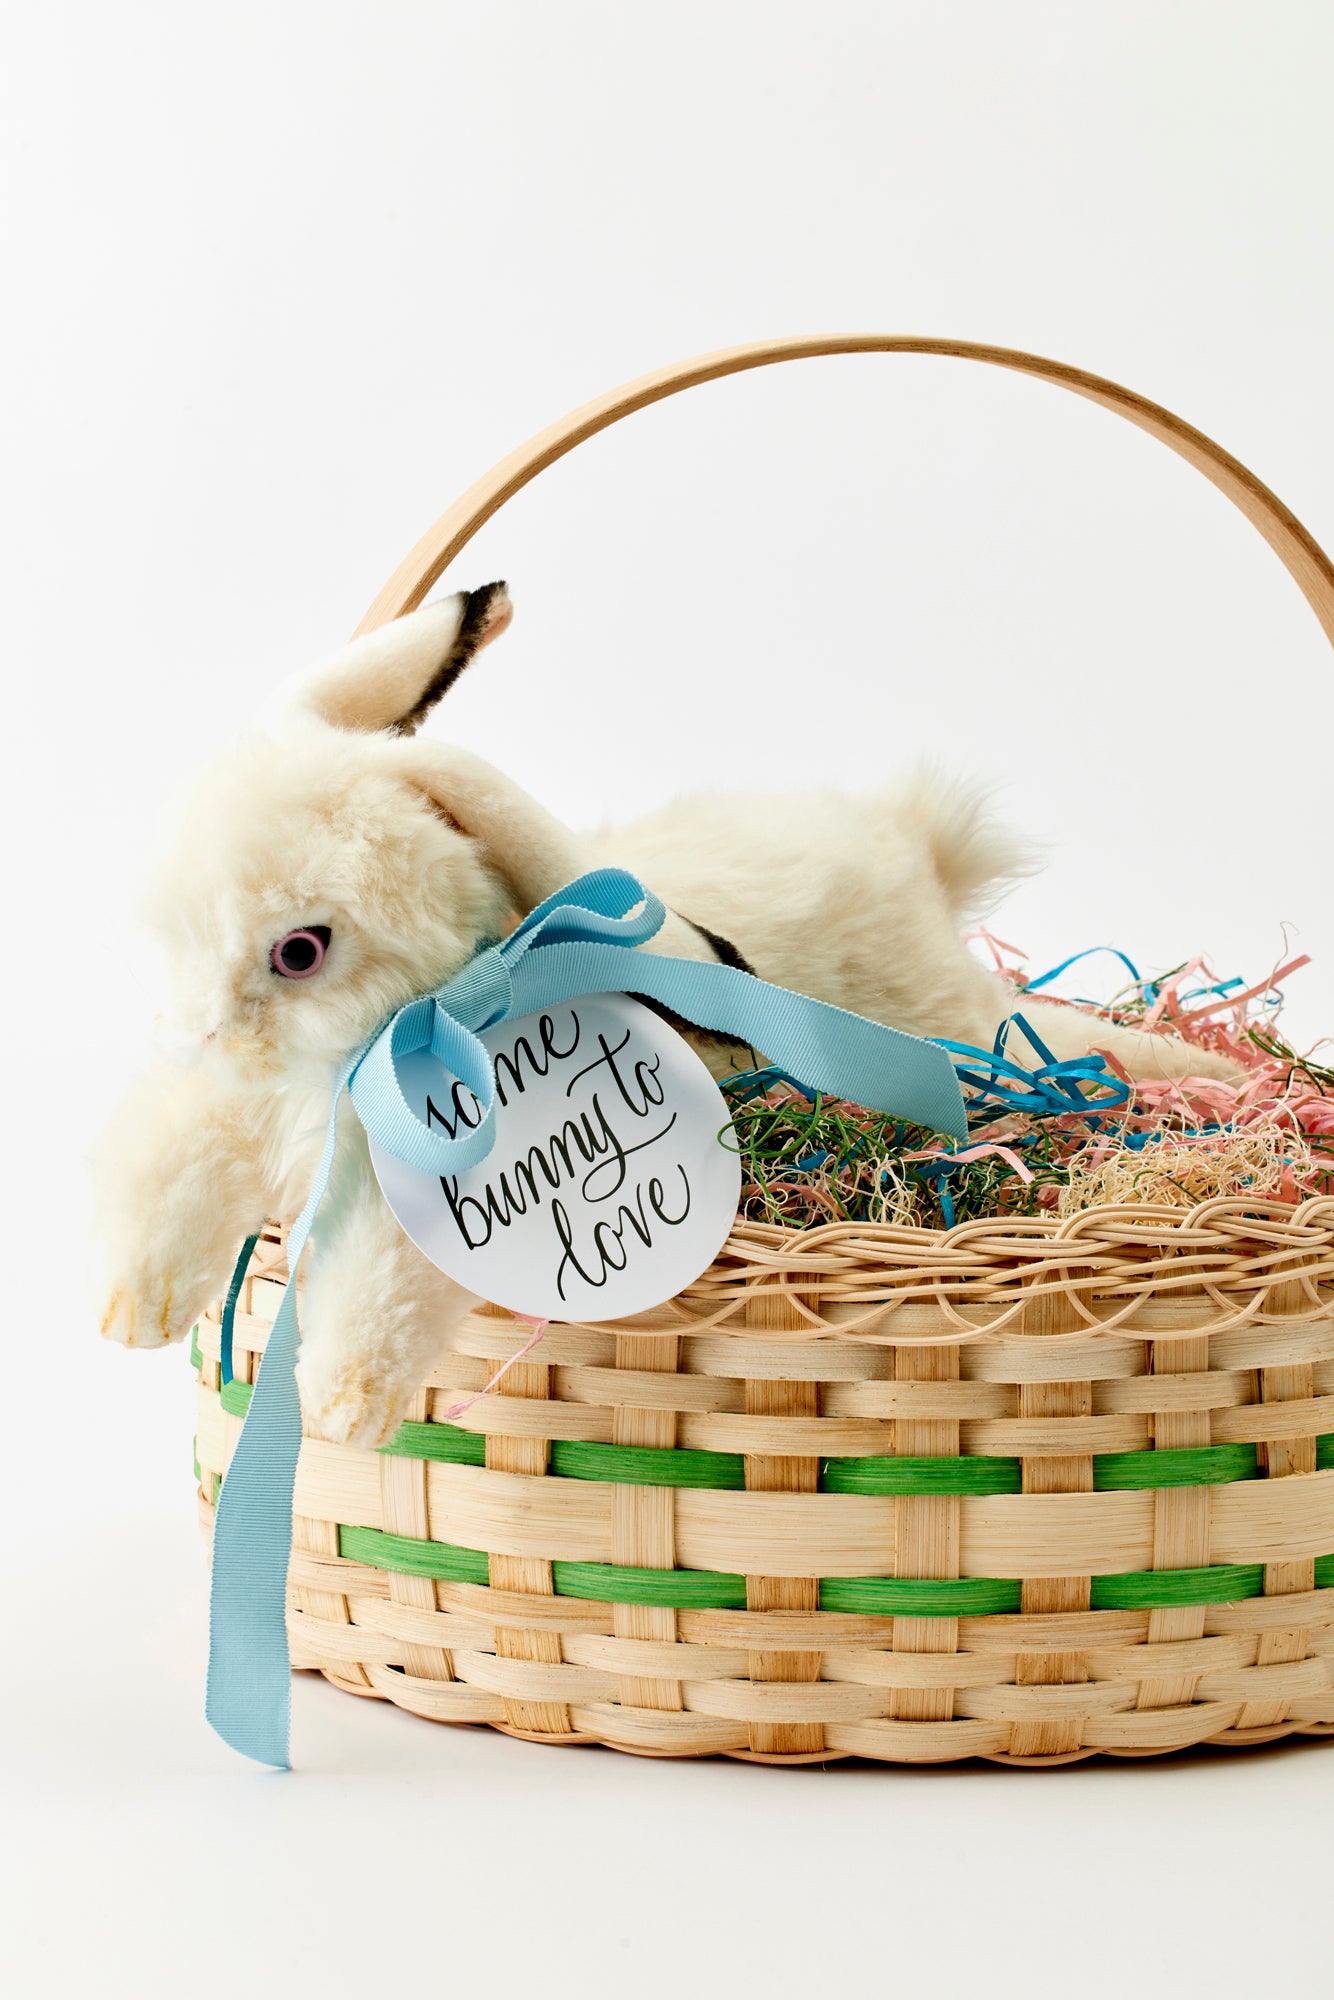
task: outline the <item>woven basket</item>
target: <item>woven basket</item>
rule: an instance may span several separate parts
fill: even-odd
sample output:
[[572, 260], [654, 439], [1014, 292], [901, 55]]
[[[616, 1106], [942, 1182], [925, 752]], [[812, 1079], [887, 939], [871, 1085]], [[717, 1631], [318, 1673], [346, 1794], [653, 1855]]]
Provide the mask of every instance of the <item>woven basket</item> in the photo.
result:
[[[623, 1324], [561, 1324], [456, 1424], [433, 1416], [484, 1386], [530, 1334], [497, 1306], [471, 1313], [392, 1444], [377, 1453], [306, 1439], [298, 1469], [289, 1615], [293, 1664], [438, 1721], [482, 1723], [546, 1742], [598, 1742], [648, 1755], [727, 1755], [770, 1762], [991, 1760], [1036, 1765], [1334, 1732], [1334, 1200], [1301, 1205], [1219, 1199], [1194, 1210], [1105, 1206], [1066, 1220], [971, 1221], [948, 1232], [842, 1224], [795, 1232], [740, 1222], [713, 1266], [680, 1296]], [[501, 501], [584, 436], [674, 390], [755, 365], [809, 354], [883, 350], [953, 355], [1032, 373], [1103, 403], [1169, 444], [1236, 500], [1276, 549], [1334, 638], [1334, 569], [1298, 523], [1242, 466], [1170, 414], [1098, 378], [1004, 349], [868, 336], [741, 348], [653, 376], [575, 414], [500, 465], [437, 524], [372, 608], [366, 629], [410, 608]], [[210, 1521], [285, 1277], [281, 1231], [259, 1241], [234, 1317], [236, 1380], [220, 1390], [218, 1312], [197, 1329], [199, 1500]]]

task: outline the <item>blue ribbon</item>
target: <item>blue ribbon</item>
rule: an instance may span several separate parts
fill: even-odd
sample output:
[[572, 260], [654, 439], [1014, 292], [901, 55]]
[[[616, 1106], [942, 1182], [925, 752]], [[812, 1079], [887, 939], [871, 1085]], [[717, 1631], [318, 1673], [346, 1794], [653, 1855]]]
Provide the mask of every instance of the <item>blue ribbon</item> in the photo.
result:
[[[1020, 1113], [1035, 1117], [1079, 1114], [1097, 1125], [1102, 1114], [1128, 1102], [1131, 1088], [1109, 1071], [1104, 1056], [1092, 1051], [1079, 1057], [1058, 1060], [1023, 1015], [1014, 1014], [1000, 1025], [992, 1052], [938, 1038], [936, 1044], [958, 1058], [955, 1064], [958, 1079], [969, 1086], [968, 1119], [970, 1131], [982, 1130], [1005, 1114]], [[1040, 1061], [1029, 1068], [1010, 1059], [1006, 1053], [1012, 1032], [1021, 1032]]]
[[1112, 946], [1094, 946], [1077, 952], [1042, 974], [1024, 981], [1022, 991], [1035, 992], [1055, 981], [1068, 969], [1094, 955], [1109, 954], [1119, 959], [1130, 974], [1132, 984], [1142, 986], [1146, 983], [1133, 961], [1123, 952]]
[[[345, 1087], [370, 1138], [407, 1163], [433, 1175], [454, 1175], [486, 1158], [494, 1138], [495, 1079], [481, 1035], [499, 1023], [591, 993], [629, 991], [654, 998], [699, 1027], [754, 1046], [820, 1090], [964, 1139], [968, 1132], [959, 1083], [947, 1049], [762, 981], [734, 967], [643, 953], [628, 963], [626, 953], [653, 938], [665, 919], [662, 902], [625, 871], [605, 868], [585, 875], [541, 903], [505, 941], [485, 947], [439, 991], [406, 1004], [344, 1064], [335, 1081], [328, 1131], [307, 1202], [288, 1239], [290, 1280], [267, 1342], [243, 1429], [220, 1492], [214, 1532], [207, 1717], [224, 1741], [260, 1763], [289, 1767], [290, 1681], [285, 1615], [293, 1494], [302, 1425], [294, 1372], [298, 1342], [295, 1274], [331, 1175], [338, 1108]], [[427, 1049], [476, 1095], [482, 1114], [475, 1128], [451, 1138], [429, 1129], [407, 1101], [398, 1074], [403, 1058]]]
[[[1098, 946], [1088, 948], [1071, 956], [1046, 972], [1026, 981], [1022, 990], [1033, 994], [1053, 982], [1074, 965], [1092, 956], [1109, 954], [1119, 959], [1131, 975], [1130, 984], [1138, 989], [1147, 1003], [1152, 1004], [1158, 997], [1163, 979], [1171, 975], [1145, 976], [1125, 953], [1112, 946]], [[1195, 988], [1179, 996], [1183, 1003], [1209, 996], [1224, 996], [1245, 984], [1240, 976]], [[1264, 1004], [1272, 1005], [1275, 1001], [1267, 997]], [[1101, 1005], [1097, 1001], [1082, 1004]]]

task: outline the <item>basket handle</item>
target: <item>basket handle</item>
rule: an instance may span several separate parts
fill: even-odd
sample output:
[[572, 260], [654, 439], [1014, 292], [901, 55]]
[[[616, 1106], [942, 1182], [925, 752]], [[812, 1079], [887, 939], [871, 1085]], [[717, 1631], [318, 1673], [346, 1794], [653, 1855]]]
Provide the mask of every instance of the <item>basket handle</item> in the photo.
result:
[[1212, 440], [1164, 408], [1104, 378], [1027, 352], [982, 344], [908, 336], [857, 334], [789, 338], [746, 344], [677, 363], [644, 376], [580, 407], [518, 447], [469, 488], [431, 527], [396, 570], [363, 617], [357, 634], [371, 631], [418, 606], [451, 562], [499, 508], [541, 471], [588, 438], [638, 410], [695, 385], [774, 363], [818, 356], [873, 352], [925, 354], [970, 360], [1034, 376], [1101, 404], [1163, 442], [1211, 481], [1241, 510], [1278, 554], [1334, 644], [1334, 565], [1302, 524], [1254, 474]]

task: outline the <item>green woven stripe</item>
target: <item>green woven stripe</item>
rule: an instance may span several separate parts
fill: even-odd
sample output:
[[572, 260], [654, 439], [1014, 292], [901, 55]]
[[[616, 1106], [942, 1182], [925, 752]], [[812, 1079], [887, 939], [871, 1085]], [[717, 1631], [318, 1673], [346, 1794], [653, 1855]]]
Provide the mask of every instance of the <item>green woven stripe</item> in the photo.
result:
[[220, 1392], [221, 1408], [230, 1415], [244, 1417], [248, 1410], [252, 1394], [252, 1385], [236, 1378], [222, 1386]]
[[551, 1447], [551, 1470], [558, 1475], [578, 1479], [672, 1487], [741, 1490], [745, 1484], [743, 1455], [703, 1450], [621, 1446], [579, 1441], [554, 1441]]
[[[824, 1611], [889, 1616], [979, 1616], [1016, 1613], [1022, 1608], [1019, 1580], [984, 1578], [922, 1579], [881, 1577], [824, 1579], [820, 1586], [820, 1607]], [[699, 1570], [646, 1569], [611, 1564], [555, 1560], [552, 1565], [554, 1593], [596, 1601], [684, 1608], [744, 1609], [746, 1602], [745, 1580], [741, 1575]], [[1191, 1569], [1136, 1572], [1092, 1578], [1090, 1609], [1134, 1609], [1227, 1603], [1263, 1594], [1263, 1564], [1237, 1564]], [[395, 1573], [484, 1584], [489, 1580], [486, 1552], [367, 1528], [339, 1526], [339, 1551], [344, 1557]], [[1334, 1587], [1334, 1553], [1315, 1560], [1315, 1587]]]
[[468, 1432], [450, 1424], [429, 1422], [404, 1422], [391, 1440], [379, 1450], [384, 1454], [441, 1462], [485, 1465], [485, 1437], [480, 1433]]
[[1155, 1489], [1211, 1485], [1252, 1479], [1257, 1476], [1257, 1453], [1254, 1444], [1227, 1444], [1210, 1447], [1120, 1452], [1098, 1455], [1093, 1458], [1093, 1481], [1095, 1490]]
[[928, 1579], [872, 1577], [824, 1579], [820, 1585], [821, 1610], [876, 1615], [947, 1616], [1017, 1613], [1021, 1608], [1021, 1586], [1019, 1580], [978, 1578]]
[[485, 1585], [489, 1582], [488, 1559], [485, 1552], [439, 1542], [399, 1536], [371, 1528], [340, 1526], [338, 1531], [340, 1556], [374, 1567], [411, 1576], [466, 1582]]
[[[878, 1495], [986, 1495], [1022, 1492], [1021, 1459], [1009, 1456], [887, 1456], [831, 1457], [823, 1461], [820, 1484], [825, 1492]], [[608, 1445], [585, 1441], [555, 1440], [550, 1449], [550, 1470], [557, 1476], [601, 1482], [740, 1491], [746, 1485], [742, 1453]], [[1145, 1490], [1233, 1483], [1258, 1477], [1257, 1450], [1253, 1444], [1227, 1444], [1209, 1447], [1105, 1453], [1092, 1457], [1095, 1491]], [[441, 1423], [404, 1423], [383, 1452], [435, 1461], [485, 1465], [484, 1436]], [[248, 1385], [235, 1383], [222, 1391], [224, 1407], [243, 1415], [249, 1396]], [[1334, 1467], [1334, 1436], [1317, 1439], [1317, 1463], [1322, 1468]]]
[[676, 1569], [654, 1570], [607, 1564], [557, 1561], [552, 1562], [553, 1588], [557, 1594], [608, 1602], [697, 1609], [740, 1609], [746, 1606], [745, 1580], [742, 1576], [708, 1571]]
[[1237, 1564], [1188, 1569], [1151, 1571], [1092, 1577], [1090, 1606], [1092, 1610], [1154, 1608], [1226, 1603], [1263, 1594], [1264, 1572], [1263, 1564]]
[[202, 1472], [197, 1453], [197, 1437], [192, 1442], [193, 1471], [196, 1485], [202, 1485]]
[[[824, 1492], [875, 1495], [990, 1495], [1022, 1492], [1021, 1459], [1012, 1456], [831, 1457], [822, 1462], [820, 1485]], [[744, 1457], [738, 1453], [611, 1445], [558, 1439], [550, 1447], [550, 1469], [557, 1476], [600, 1482], [718, 1490], [744, 1489]], [[1092, 1459], [1095, 1491], [1139, 1490], [1212, 1485], [1254, 1479], [1259, 1472], [1254, 1444], [1228, 1444], [1210, 1447], [1098, 1454]], [[480, 1466], [485, 1465], [485, 1436], [444, 1423], [405, 1422], [381, 1452], [390, 1455]], [[245, 1417], [252, 1396], [251, 1385], [235, 1379], [220, 1390], [221, 1407], [231, 1415]], [[1318, 1469], [1334, 1468], [1333, 1434], [1316, 1438]], [[196, 1338], [190, 1355], [197, 1370], [203, 1364]]]
[[191, 1330], [191, 1341], [189, 1353], [191, 1367], [197, 1375], [202, 1371], [203, 1359], [198, 1337], [199, 1329], [197, 1323]]
[[983, 1495], [1020, 1492], [1022, 1488], [1021, 1463], [1018, 1457], [991, 1457], [973, 1456], [911, 1457], [868, 1456], [825, 1459], [820, 1482], [823, 1491], [866, 1494]]

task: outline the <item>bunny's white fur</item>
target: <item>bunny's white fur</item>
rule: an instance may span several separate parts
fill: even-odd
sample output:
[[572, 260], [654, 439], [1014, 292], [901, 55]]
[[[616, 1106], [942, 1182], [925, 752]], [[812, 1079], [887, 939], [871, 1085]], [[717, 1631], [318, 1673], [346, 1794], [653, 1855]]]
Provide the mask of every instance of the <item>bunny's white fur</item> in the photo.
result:
[[[447, 980], [476, 948], [587, 867], [615, 861], [651, 885], [674, 912], [649, 949], [709, 960], [715, 953], [697, 924], [731, 941], [760, 976], [904, 1029], [988, 1046], [1015, 999], [960, 943], [960, 923], [1029, 865], [1022, 847], [992, 821], [976, 790], [927, 777], [873, 796], [688, 801], [625, 829], [579, 838], [480, 758], [410, 734], [475, 653], [509, 622], [503, 585], [441, 601], [343, 649], [265, 731], [244, 739], [197, 788], [151, 899], [174, 972], [173, 1056], [127, 1098], [104, 1136], [98, 1178], [109, 1272], [102, 1332], [133, 1346], [157, 1346], [181, 1336], [226, 1283], [240, 1242], [266, 1218], [293, 1216], [303, 1204], [319, 1153], [337, 1066], [398, 1004]], [[344, 1100], [334, 1182], [317, 1222], [304, 1307], [299, 1378], [307, 1425], [331, 1439], [374, 1445], [388, 1437], [471, 1297], [427, 1262], [396, 1225], [374, 1180], [363, 1133]], [[1025, 1012], [1059, 1057], [1109, 1047], [1132, 1073], [1181, 1075], [1220, 1067], [1183, 1044], [1113, 1028], [1067, 1009], [1025, 1002]], [[313, 978], [292, 982], [273, 972], [270, 949], [287, 931], [315, 925], [331, 932], [326, 962]], [[701, 1050], [721, 1075], [729, 1054], [716, 1043]]]

